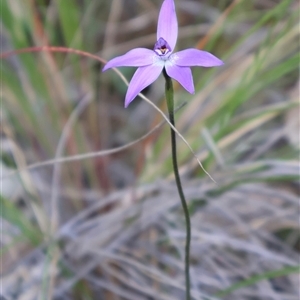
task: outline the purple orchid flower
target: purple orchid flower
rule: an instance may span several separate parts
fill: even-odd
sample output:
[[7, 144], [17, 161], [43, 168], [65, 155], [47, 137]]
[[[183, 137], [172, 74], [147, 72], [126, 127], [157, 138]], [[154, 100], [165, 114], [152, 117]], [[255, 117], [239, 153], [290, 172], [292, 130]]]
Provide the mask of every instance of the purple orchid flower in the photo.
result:
[[219, 66], [223, 64], [221, 60], [208, 52], [195, 49], [188, 49], [173, 53], [176, 43], [178, 34], [178, 26], [175, 8], [174, 0], [164, 0], [159, 14], [157, 30], [157, 42], [155, 43], [154, 50], [143, 48], [137, 48], [132, 50], [121, 56], [112, 59], [104, 66], [103, 71], [111, 68], [124, 66], [131, 67], [138, 67], [129, 84], [125, 99], [125, 107], [127, 107], [141, 91], [155, 81], [159, 77], [164, 67], [168, 76], [178, 81], [191, 95], [195, 92], [192, 74], [190, 67], [193, 66], [210, 67]]

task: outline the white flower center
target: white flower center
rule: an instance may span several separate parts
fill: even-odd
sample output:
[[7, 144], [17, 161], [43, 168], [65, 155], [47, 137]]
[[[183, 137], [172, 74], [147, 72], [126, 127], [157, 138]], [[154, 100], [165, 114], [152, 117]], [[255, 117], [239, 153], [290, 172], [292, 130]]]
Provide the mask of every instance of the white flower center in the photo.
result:
[[170, 55], [172, 52], [170, 47], [167, 42], [163, 38], [159, 38], [157, 42], [155, 44], [154, 48], [154, 52], [163, 60], [167, 60]]

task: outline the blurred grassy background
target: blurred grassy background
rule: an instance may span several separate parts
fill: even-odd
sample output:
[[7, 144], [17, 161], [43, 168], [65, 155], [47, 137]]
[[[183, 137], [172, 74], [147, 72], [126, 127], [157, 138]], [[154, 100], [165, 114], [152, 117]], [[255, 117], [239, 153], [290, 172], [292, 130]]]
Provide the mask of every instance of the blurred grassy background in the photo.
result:
[[[123, 106], [126, 86], [114, 71], [100, 73], [104, 64], [83, 55], [42, 51], [5, 56], [1, 61], [1, 276], [3, 297], [11, 299], [184, 299], [183, 253], [185, 225], [172, 174], [169, 140], [169, 127], [165, 125], [130, 148], [102, 156], [93, 153], [122, 146], [144, 135], [161, 121], [162, 117], [140, 97], [125, 110]], [[176, 105], [187, 104], [176, 113], [177, 126], [218, 184], [212, 183], [203, 172], [185, 144], [178, 139], [178, 152], [184, 186], [192, 217], [193, 236], [192, 245], [193, 299], [298, 299], [299, 230], [299, 2], [288, 0], [233, 1], [195, 0], [176, 0], [176, 8], [180, 27], [177, 49], [195, 47], [209, 51], [224, 60], [225, 64], [222, 68], [193, 68], [196, 95], [189, 94], [176, 85]], [[20, 48], [47, 46], [68, 47], [92, 53], [106, 60], [136, 47], [152, 48], [156, 38], [156, 23], [162, 0], [14, 0], [1, 2], [1, 53], [9, 53]], [[150, 100], [166, 111], [163, 95], [163, 77], [143, 92]], [[129, 81], [135, 68], [121, 68], [122, 72]], [[78, 154], [87, 154], [88, 158], [65, 161]], [[64, 163], [38, 164], [53, 159]]]

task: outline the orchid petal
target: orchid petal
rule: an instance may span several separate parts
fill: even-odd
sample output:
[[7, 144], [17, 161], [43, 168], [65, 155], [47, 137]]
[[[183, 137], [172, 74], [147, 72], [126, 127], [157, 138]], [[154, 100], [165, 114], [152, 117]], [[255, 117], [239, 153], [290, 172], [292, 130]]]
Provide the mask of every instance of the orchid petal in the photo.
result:
[[185, 49], [185, 50], [177, 52], [171, 55], [170, 60], [172, 60], [175, 65], [186, 67], [195, 66], [210, 67], [219, 66], [224, 64], [222, 61], [210, 53], [208, 52], [196, 49]]
[[125, 99], [125, 108], [129, 105], [132, 100], [145, 88], [155, 81], [159, 76], [164, 66], [163, 64], [154, 64], [152, 65], [146, 66], [138, 68], [134, 75], [133, 76], [129, 84]]
[[176, 44], [178, 33], [178, 26], [176, 13], [175, 8], [174, 0], [164, 0], [164, 1], [160, 10], [158, 21], [157, 32], [157, 39], [162, 38], [168, 42], [172, 52], [174, 49]]
[[194, 86], [192, 74], [191, 69], [188, 67], [180, 67], [176, 65], [170, 64], [166, 64], [166, 66], [165, 66], [167, 74], [172, 78], [179, 82], [189, 93], [194, 94], [195, 91]]
[[119, 56], [107, 62], [102, 71], [106, 71], [108, 69], [116, 67], [120, 67], [124, 66], [129, 67], [139, 67], [149, 65], [153, 63], [154, 58], [156, 55], [152, 50], [144, 48], [137, 48], [131, 50], [125, 54], [121, 56]]

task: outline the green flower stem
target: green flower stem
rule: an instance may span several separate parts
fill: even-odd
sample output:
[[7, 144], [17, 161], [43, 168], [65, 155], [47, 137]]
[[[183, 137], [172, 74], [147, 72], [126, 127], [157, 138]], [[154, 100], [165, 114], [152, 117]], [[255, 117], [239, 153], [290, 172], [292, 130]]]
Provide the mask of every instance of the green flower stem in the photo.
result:
[[[190, 253], [191, 231], [191, 226], [190, 217], [187, 204], [185, 198], [183, 191], [178, 169], [177, 157], [176, 146], [176, 135], [175, 131], [171, 127], [171, 134], [172, 156], [173, 168], [177, 187], [184, 213], [186, 222], [186, 234], [185, 257], [185, 269], [186, 291], [186, 300], [191, 300], [190, 291], [190, 274], [189, 270], [190, 262]], [[175, 127], [174, 108], [174, 96], [172, 80], [167, 74], [164, 68], [163, 72], [165, 79], [165, 93], [169, 115], [169, 119], [172, 125]]]

